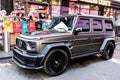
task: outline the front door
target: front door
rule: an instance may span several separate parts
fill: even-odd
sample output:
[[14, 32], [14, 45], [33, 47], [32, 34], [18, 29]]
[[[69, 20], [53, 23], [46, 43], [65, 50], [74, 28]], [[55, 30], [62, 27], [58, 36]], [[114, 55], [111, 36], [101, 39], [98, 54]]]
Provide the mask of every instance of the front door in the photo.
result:
[[72, 44], [73, 48], [72, 50], [73, 56], [80, 55], [80, 54], [84, 54], [92, 52], [92, 49], [93, 47], [91, 43], [92, 42], [91, 37], [92, 39], [92, 33], [90, 29], [90, 19], [86, 18], [88, 19], [84, 18], [80, 18], [79, 16], [75, 29], [77, 28], [81, 28], [82, 29], [81, 32], [77, 33], [79, 34], [74, 35], [74, 36]]

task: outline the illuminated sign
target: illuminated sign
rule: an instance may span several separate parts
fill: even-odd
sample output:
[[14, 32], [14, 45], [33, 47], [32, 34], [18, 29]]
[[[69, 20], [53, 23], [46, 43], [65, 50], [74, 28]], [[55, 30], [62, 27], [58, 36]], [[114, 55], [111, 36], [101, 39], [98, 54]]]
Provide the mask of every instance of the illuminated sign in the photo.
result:
[[93, 3], [97, 4], [98, 0], [78, 0], [81, 1], [86, 2]]
[[51, 0], [52, 4], [57, 5], [61, 5], [61, 0]]
[[42, 2], [42, 0], [33, 0], [36, 2]]
[[72, 1], [79, 1], [77, 0], [69, 0]]
[[111, 4], [111, 2], [110, 1], [98, 0], [98, 4], [103, 5], [110, 6]]
[[92, 3], [101, 5], [110, 6], [111, 4], [111, 2], [106, 0], [78, 0], [80, 1]]

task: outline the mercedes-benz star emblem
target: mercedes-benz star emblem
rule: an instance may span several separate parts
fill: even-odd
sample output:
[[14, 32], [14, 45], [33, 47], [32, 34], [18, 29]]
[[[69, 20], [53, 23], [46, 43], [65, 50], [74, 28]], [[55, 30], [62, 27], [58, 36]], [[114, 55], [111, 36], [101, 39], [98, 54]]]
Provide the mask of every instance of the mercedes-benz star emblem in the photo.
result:
[[23, 42], [20, 40], [19, 39], [18, 45], [21, 49]]

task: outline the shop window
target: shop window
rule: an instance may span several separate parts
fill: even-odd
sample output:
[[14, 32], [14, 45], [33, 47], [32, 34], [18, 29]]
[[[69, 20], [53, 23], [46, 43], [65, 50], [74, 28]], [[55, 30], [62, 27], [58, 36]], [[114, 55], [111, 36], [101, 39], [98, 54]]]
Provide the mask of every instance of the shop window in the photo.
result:
[[95, 5], [90, 5], [90, 14], [93, 15], [98, 15], [98, 13], [99, 7]]
[[110, 8], [108, 8], [104, 7], [104, 16], [110, 16]]
[[90, 7], [90, 5], [84, 4], [80, 4], [81, 9], [82, 8], [89, 9]]
[[83, 32], [87, 32], [90, 31], [90, 23], [89, 19], [81, 18], [80, 18], [77, 23], [77, 26], [75, 27], [80, 28], [81, 27]]
[[74, 14], [79, 13], [79, 4], [75, 2], [69, 2], [69, 14]]
[[116, 9], [111, 8], [110, 12], [110, 16], [114, 17], [115, 19]]
[[110, 16], [115, 18], [116, 11], [117, 10], [113, 8], [109, 8], [105, 7], [104, 10], [104, 16]]
[[89, 11], [90, 13], [89, 7], [90, 9], [90, 5], [84, 4], [80, 4], [80, 13], [83, 14], [90, 14]]
[[94, 31], [102, 31], [102, 20], [98, 20], [94, 19], [93, 22], [93, 27]]
[[99, 10], [99, 7], [95, 5], [90, 5], [90, 10]]
[[105, 20], [105, 25], [106, 31], [113, 31], [113, 25], [112, 21], [108, 20]]

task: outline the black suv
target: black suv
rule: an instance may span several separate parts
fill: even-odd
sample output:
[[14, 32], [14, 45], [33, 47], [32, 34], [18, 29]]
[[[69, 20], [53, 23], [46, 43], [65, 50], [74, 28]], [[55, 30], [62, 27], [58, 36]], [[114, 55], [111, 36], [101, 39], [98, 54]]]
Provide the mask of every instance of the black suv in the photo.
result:
[[16, 45], [13, 51], [13, 59], [15, 63], [19, 66], [23, 68], [32, 69], [38, 69], [43, 68], [46, 73], [53, 76], [58, 75], [64, 72], [68, 64], [69, 60], [78, 58], [95, 54], [100, 54], [103, 59], [107, 60], [112, 58], [114, 52], [115, 46], [115, 38], [113, 28], [113, 23], [112, 18], [100, 16], [94, 16], [80, 15], [76, 14], [78, 15], [70, 15], [60, 16], [54, 17], [49, 26], [49, 29], [45, 31], [38, 31], [30, 33], [27, 33], [18, 37], [16, 41]]

